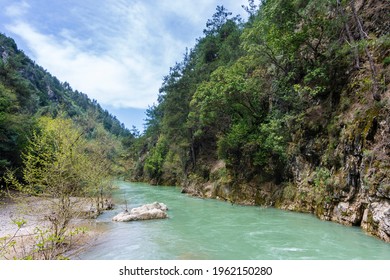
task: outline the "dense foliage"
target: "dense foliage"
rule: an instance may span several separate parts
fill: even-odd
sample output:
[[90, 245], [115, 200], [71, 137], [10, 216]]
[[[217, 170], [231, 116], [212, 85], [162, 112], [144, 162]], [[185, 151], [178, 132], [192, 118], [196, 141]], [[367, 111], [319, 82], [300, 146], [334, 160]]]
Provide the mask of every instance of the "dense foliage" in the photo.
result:
[[[298, 165], [304, 162], [315, 178], [322, 171], [335, 172], [344, 164], [337, 149], [341, 131], [346, 124], [340, 121], [352, 108], [352, 103], [359, 103], [364, 112], [377, 105], [377, 117], [386, 110], [386, 103], [383, 98], [387, 85], [383, 65], [387, 67], [389, 36], [386, 15], [390, 8], [386, 1], [371, 1], [361, 4], [352, 1], [328, 0], [266, 0], [257, 4], [253, 0], [244, 8], [248, 13], [248, 19], [245, 23], [240, 16], [233, 16], [222, 6], [218, 6], [212, 18], [207, 22], [203, 37], [198, 39], [196, 45], [184, 55], [184, 60], [171, 68], [160, 89], [159, 103], [149, 109], [147, 131], [138, 141], [139, 149], [132, 154], [136, 162], [132, 175], [133, 179], [162, 184], [174, 184], [188, 186], [195, 183], [195, 188], [202, 189], [202, 184], [212, 183], [227, 186], [234, 199], [243, 198], [242, 184], [253, 186], [255, 196], [263, 191], [262, 184], [270, 182], [279, 186], [279, 195], [287, 185], [285, 194], [290, 190], [291, 198], [295, 199], [299, 190], [290, 186], [297, 184]], [[366, 81], [363, 98], [352, 95], [349, 83], [359, 75]], [[352, 127], [348, 127], [348, 133], [354, 133]], [[313, 187], [313, 197], [316, 184], [309, 183]]]

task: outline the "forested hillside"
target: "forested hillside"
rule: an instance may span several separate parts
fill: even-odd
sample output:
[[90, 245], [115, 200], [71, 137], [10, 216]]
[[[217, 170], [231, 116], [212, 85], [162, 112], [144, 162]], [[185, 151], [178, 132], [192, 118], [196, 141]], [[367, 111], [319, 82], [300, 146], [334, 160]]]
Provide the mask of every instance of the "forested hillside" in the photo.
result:
[[91, 140], [106, 134], [106, 138], [111, 138], [113, 146], [119, 147], [121, 142], [128, 143], [133, 137], [129, 131], [113, 116], [99, 105], [96, 100], [90, 100], [86, 94], [73, 90], [67, 82], [61, 82], [47, 71], [36, 64], [20, 50], [12, 39], [0, 33], [0, 179], [4, 173], [6, 169], [16, 169], [22, 166], [21, 155], [34, 131], [40, 128], [39, 118], [43, 116], [49, 116], [53, 118], [66, 118], [71, 119], [75, 126], [82, 130], [85, 137]]
[[254, 0], [245, 8], [249, 19], [245, 22], [238, 16], [234, 16], [221, 6], [207, 23], [204, 36], [198, 39], [196, 45], [185, 53], [183, 60], [172, 67], [161, 86], [158, 104], [148, 109], [147, 130], [132, 147], [133, 166], [131, 176], [133, 180], [163, 184], [184, 186], [183, 191], [204, 197], [218, 198], [237, 203], [275, 206], [286, 209], [315, 213], [319, 218], [360, 227], [390, 242], [390, 93], [389, 89], [390, 41], [390, 2], [385, 0], [347, 1], [337, 0], [268, 0], [257, 6]]
[[[12, 208], [13, 203], [18, 203], [21, 208], [29, 209], [28, 214], [22, 211], [5, 218], [17, 226], [10, 236], [0, 236], [0, 258], [41, 259], [60, 259], [66, 257], [72, 250], [83, 246], [82, 239], [86, 231], [83, 227], [75, 227], [75, 220], [82, 218], [97, 217], [103, 210], [112, 207], [110, 197], [114, 179], [127, 172], [127, 150], [136, 137], [107, 111], [102, 109], [96, 100], [90, 100], [87, 95], [72, 89], [68, 83], [60, 81], [35, 63], [19, 50], [13, 40], [0, 33], [0, 203], [9, 202], [12, 198], [12, 203], [4, 203]], [[26, 237], [32, 239], [25, 244]], [[29, 231], [32, 224], [35, 228]], [[33, 207], [28, 204], [35, 203]]]

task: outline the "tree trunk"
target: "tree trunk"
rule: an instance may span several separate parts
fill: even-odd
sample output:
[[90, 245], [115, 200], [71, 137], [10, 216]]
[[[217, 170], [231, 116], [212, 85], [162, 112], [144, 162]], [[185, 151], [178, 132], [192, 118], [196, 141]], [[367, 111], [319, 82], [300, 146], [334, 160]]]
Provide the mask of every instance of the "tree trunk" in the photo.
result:
[[[376, 69], [374, 60], [368, 47], [369, 46], [365, 46], [365, 52], [368, 58], [368, 59], [370, 66], [371, 73], [373, 84], [373, 99], [377, 101], [380, 101], [379, 89], [378, 85], [377, 76], [377, 71]], [[368, 39], [368, 36], [364, 30], [363, 26], [355, 8], [355, 0], [350, 0], [350, 5], [354, 18], [356, 22], [361, 40], [366, 39]]]
[[344, 19], [344, 26], [348, 39], [349, 40], [346, 40], [348, 43], [353, 49], [353, 50], [355, 57], [355, 68], [358, 69], [360, 68], [360, 61], [358, 48], [352, 35], [352, 33], [349, 25], [348, 20], [345, 14], [345, 11], [340, 2], [340, 0], [337, 1], [338, 7], [338, 11], [340, 14]]

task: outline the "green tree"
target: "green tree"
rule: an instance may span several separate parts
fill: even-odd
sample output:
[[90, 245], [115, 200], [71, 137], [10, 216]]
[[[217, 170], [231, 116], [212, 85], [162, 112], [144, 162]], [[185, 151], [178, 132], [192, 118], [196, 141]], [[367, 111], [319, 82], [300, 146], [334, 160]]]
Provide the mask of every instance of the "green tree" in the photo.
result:
[[110, 169], [107, 165], [106, 155], [92, 148], [85, 138], [82, 130], [76, 127], [70, 119], [58, 118], [54, 119], [47, 117], [41, 117], [38, 121], [38, 130], [34, 131], [23, 157], [24, 168], [23, 171], [23, 183], [17, 183], [13, 180], [20, 191], [47, 199], [51, 212], [46, 217], [51, 226], [52, 235], [60, 241], [66, 233], [69, 224], [72, 219], [77, 216], [80, 210], [78, 206], [79, 200], [75, 197], [82, 197], [92, 193], [96, 196], [100, 195], [104, 186], [108, 185]]
[[20, 151], [23, 149], [27, 141], [27, 137], [32, 126], [32, 120], [26, 115], [19, 113], [20, 108], [15, 91], [7, 87], [0, 82], [0, 178], [2, 177], [6, 169], [16, 165], [21, 165]]
[[154, 182], [159, 184], [162, 174], [163, 169], [162, 171], [163, 166], [168, 150], [168, 144], [164, 136], [160, 136], [160, 137], [157, 142], [155, 147], [152, 148], [149, 152], [149, 154], [145, 162], [144, 169], [148, 178]]

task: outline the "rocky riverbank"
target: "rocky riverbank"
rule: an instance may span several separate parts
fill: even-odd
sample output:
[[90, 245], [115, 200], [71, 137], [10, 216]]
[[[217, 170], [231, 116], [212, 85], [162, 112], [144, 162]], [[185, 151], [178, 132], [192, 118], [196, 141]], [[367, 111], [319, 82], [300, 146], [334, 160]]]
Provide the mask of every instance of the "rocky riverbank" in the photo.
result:
[[[23, 197], [22, 201], [19, 196], [15, 201], [8, 198], [0, 201], [0, 259], [22, 259], [27, 258], [36, 253], [38, 244], [46, 239], [50, 239], [50, 223], [48, 220], [51, 201], [35, 197]], [[90, 247], [103, 232], [96, 227], [95, 217], [99, 216], [90, 199], [73, 198], [72, 202], [75, 206], [74, 210], [75, 214], [67, 227], [67, 237], [69, 237], [62, 248], [61, 257], [68, 258], [77, 258], [78, 253]]]
[[[365, 183], [364, 177], [368, 175], [364, 171], [364, 165], [356, 172], [357, 166], [352, 170], [346, 170], [344, 175], [321, 174], [321, 170], [314, 170], [307, 164], [301, 163], [295, 180], [287, 184], [276, 184], [272, 182], [261, 182], [254, 180], [247, 182], [238, 182], [230, 181], [223, 177], [216, 176], [225, 166], [218, 162], [219, 169], [214, 169], [210, 176], [212, 180], [204, 182], [200, 181], [188, 181], [181, 192], [194, 196], [218, 199], [237, 204], [269, 206], [291, 211], [311, 213], [323, 220], [336, 222], [344, 225], [361, 227], [364, 231], [385, 241], [390, 243], [390, 203], [389, 194], [379, 190], [373, 191]], [[324, 175], [327, 187], [317, 187], [315, 182]], [[389, 179], [385, 176], [383, 181]]]

